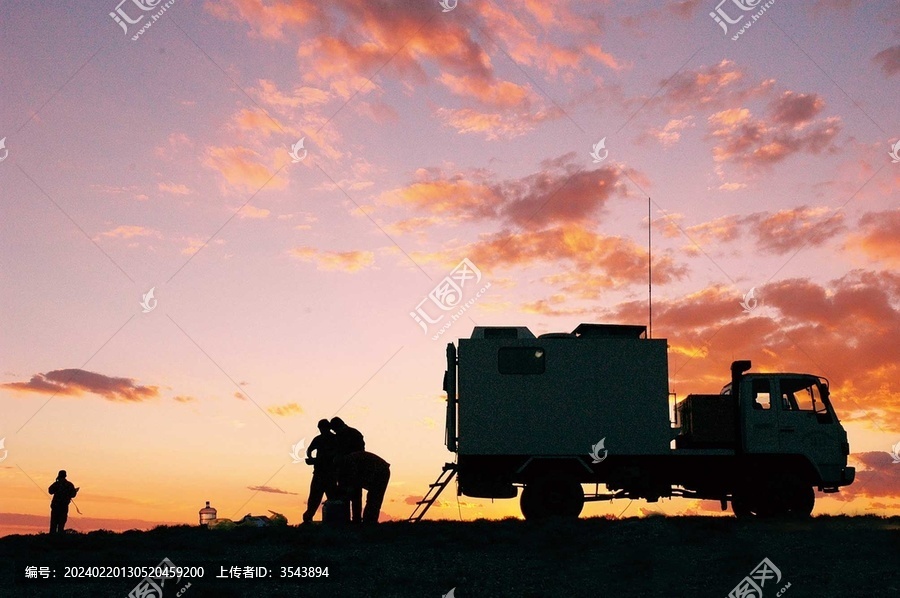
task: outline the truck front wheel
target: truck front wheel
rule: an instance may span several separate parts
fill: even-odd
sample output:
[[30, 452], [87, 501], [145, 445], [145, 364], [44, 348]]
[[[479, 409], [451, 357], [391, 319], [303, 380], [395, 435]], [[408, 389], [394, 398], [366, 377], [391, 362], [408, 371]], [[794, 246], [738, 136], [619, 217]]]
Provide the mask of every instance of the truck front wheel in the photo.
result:
[[732, 510], [737, 517], [742, 518], [751, 516], [762, 517], [778, 517], [805, 518], [810, 516], [813, 510], [815, 502], [815, 493], [813, 487], [786, 481], [782, 479], [777, 479], [764, 487], [751, 490], [745, 489], [735, 494], [732, 500]]
[[520, 500], [520, 507], [525, 520], [535, 520], [555, 516], [577, 519], [583, 509], [584, 501], [584, 492], [580, 484], [574, 478], [555, 477], [539, 478], [526, 484], [522, 492]]

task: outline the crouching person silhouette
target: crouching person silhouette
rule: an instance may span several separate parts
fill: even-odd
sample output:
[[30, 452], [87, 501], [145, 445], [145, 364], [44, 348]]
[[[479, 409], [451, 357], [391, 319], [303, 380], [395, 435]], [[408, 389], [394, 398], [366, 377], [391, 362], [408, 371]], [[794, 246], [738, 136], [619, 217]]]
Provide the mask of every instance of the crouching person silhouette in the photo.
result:
[[70, 501], [75, 498], [79, 490], [71, 482], [67, 480], [67, 472], [64, 470], [60, 470], [56, 480], [47, 490], [53, 497], [51, 501], [50, 534], [63, 534], [68, 515], [68, 509]]
[[362, 522], [372, 524], [378, 523], [379, 514], [390, 479], [390, 464], [375, 454], [365, 451], [358, 451], [335, 459], [338, 488], [349, 496], [360, 495], [363, 488], [367, 491], [364, 509], [362, 515]]

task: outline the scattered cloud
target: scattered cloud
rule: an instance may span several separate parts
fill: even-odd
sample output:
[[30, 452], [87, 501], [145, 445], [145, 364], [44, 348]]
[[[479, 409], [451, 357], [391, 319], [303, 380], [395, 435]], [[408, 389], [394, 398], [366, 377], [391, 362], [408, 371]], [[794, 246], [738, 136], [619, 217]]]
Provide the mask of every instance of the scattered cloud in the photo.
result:
[[900, 208], [895, 209], [878, 212], [870, 212], [865, 214], [860, 218], [857, 229], [848, 239], [849, 246], [860, 250], [875, 260], [883, 261], [890, 266], [900, 266]]
[[183, 184], [163, 183], [158, 183], [158, 189], [162, 192], [167, 193], [175, 195], [187, 195], [192, 194], [190, 190], [187, 186]]
[[136, 384], [134, 379], [121, 377], [111, 377], [101, 374], [80, 369], [64, 369], [35, 374], [28, 382], [15, 382], [0, 384], [0, 388], [4, 388], [20, 392], [62, 396], [80, 396], [86, 393], [95, 394], [114, 402], [140, 402], [157, 398], [159, 394], [159, 387]]
[[268, 407], [267, 411], [272, 414], [277, 416], [286, 417], [303, 414], [303, 409], [296, 403], [292, 402], [287, 404]]
[[[773, 212], [759, 212], [746, 215], [728, 215], [709, 221], [686, 227], [681, 226], [682, 216], [674, 215], [655, 221], [655, 225], [666, 237], [675, 238], [682, 236], [682, 229], [693, 242], [702, 246], [714, 243], [725, 243], [734, 242], [748, 237], [753, 240], [756, 250], [767, 254], [782, 255], [806, 247], [820, 247], [846, 230], [845, 215], [841, 212], [834, 212], [830, 208], [802, 206]], [[697, 251], [693, 243], [685, 248], [693, 253]]]
[[239, 215], [241, 218], [258, 219], [262, 219], [266, 218], [271, 214], [270, 210], [256, 207], [250, 204], [245, 204], [240, 210]]
[[255, 151], [246, 147], [234, 146], [232, 147], [211, 147], [207, 148], [204, 164], [208, 167], [216, 171], [224, 178], [226, 183], [239, 191], [245, 191], [256, 192], [265, 186], [270, 189], [280, 189], [286, 187], [288, 181], [283, 177], [275, 177], [276, 172], [265, 165], [263, 157]]
[[872, 58], [886, 76], [890, 77], [900, 73], [900, 44], [881, 50]]
[[121, 225], [113, 229], [100, 233], [98, 237], [103, 237], [124, 239], [128, 239], [136, 237], [161, 237], [159, 231], [146, 227], [134, 225]]
[[252, 491], [257, 492], [261, 492], [277, 494], [293, 495], [297, 495], [297, 493], [284, 490], [275, 487], [264, 485], [258, 485], [256, 486], [248, 486], [247, 488]]
[[714, 159], [718, 162], [730, 161], [748, 168], [764, 168], [780, 162], [797, 153], [819, 154], [835, 152], [834, 140], [841, 130], [841, 120], [837, 116], [814, 121], [813, 119], [824, 108], [824, 101], [812, 94], [796, 94], [792, 92], [786, 92], [769, 104], [769, 120], [754, 118], [750, 110], [746, 108], [731, 108], [712, 114], [708, 119], [710, 135], [718, 143], [713, 150]]
[[374, 263], [374, 253], [370, 251], [353, 250], [349, 251], [327, 251], [305, 246], [289, 249], [289, 255], [300, 260], [316, 264], [318, 270], [337, 270], [352, 273], [371, 267]]

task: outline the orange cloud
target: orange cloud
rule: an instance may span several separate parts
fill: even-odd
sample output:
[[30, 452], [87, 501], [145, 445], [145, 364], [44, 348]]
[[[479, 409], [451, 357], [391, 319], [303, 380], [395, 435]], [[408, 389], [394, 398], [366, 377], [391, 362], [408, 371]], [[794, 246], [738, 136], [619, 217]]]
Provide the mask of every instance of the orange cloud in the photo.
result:
[[284, 188], [287, 183], [286, 179], [274, 177], [275, 172], [262, 163], [262, 157], [254, 151], [245, 147], [209, 147], [204, 164], [220, 173], [227, 183], [243, 191], [255, 192], [266, 185], [270, 188], [277, 189]]
[[670, 80], [659, 82], [666, 85], [659, 97], [651, 101], [655, 105], [662, 105], [671, 111], [695, 110], [699, 107], [710, 105], [720, 105], [748, 95], [750, 91], [738, 86], [744, 76], [742, 71], [736, 67], [734, 62], [726, 59], [717, 64], [694, 70], [686, 70], [674, 75]]
[[158, 183], [158, 189], [163, 192], [172, 194], [177, 195], [187, 195], [191, 193], [190, 189], [186, 185], [182, 184], [162, 183]]
[[820, 246], [845, 230], [843, 213], [834, 213], [828, 208], [809, 208], [802, 206], [797, 208], [782, 210], [775, 213], [758, 213], [746, 217], [742, 220], [748, 227], [750, 234], [755, 237], [756, 246], [760, 251], [777, 254], [784, 254], [808, 246]]
[[271, 214], [270, 210], [256, 207], [250, 204], [247, 204], [242, 207], [239, 213], [240, 218], [261, 219], [267, 218]]
[[278, 39], [282, 37], [285, 27], [295, 25], [302, 25], [316, 18], [322, 18], [321, 4], [306, 0], [298, 0], [291, 2], [283, 2], [265, 3], [261, 0], [221, 0], [216, 2], [208, 1], [204, 4], [204, 9], [218, 18], [250, 24], [255, 28], [255, 33], [263, 38]]
[[[743, 311], [741, 293], [718, 285], [680, 298], [654, 300], [654, 337], [670, 339], [670, 374], [674, 391], [717, 392], [726, 381], [731, 359], [746, 358], [753, 360], [755, 371], [803, 371], [827, 377], [831, 381], [833, 398], [843, 420], [864, 422], [875, 417], [878, 429], [900, 432], [900, 345], [895, 341], [900, 335], [900, 273], [856, 271], [823, 285], [804, 279], [792, 279], [756, 286], [760, 307], [749, 314]], [[636, 301], [621, 304], [609, 312], [611, 320], [630, 323], [646, 321], [646, 302]]]
[[243, 109], [234, 116], [234, 122], [239, 129], [250, 131], [260, 134], [265, 137], [284, 132], [284, 127], [274, 120], [272, 116], [258, 109]]
[[346, 251], [342, 252], [332, 251], [324, 251], [305, 246], [293, 248], [289, 251], [290, 255], [303, 261], [316, 263], [318, 270], [338, 270], [352, 273], [374, 265], [374, 253], [369, 251]]
[[268, 412], [274, 415], [284, 417], [299, 415], [303, 413], [302, 408], [296, 403], [292, 402], [284, 405], [272, 406], [267, 408]]
[[[449, 254], [465, 255], [481, 268], [490, 269], [498, 267], [521, 267], [539, 263], [554, 264], [569, 262], [572, 270], [577, 270], [585, 274], [562, 273], [551, 276], [544, 281], [560, 286], [566, 292], [586, 298], [595, 298], [602, 289], [618, 288], [630, 283], [647, 280], [647, 254], [645, 249], [624, 238], [607, 236], [591, 231], [577, 224], [569, 224], [541, 230], [517, 233], [503, 232], [494, 234], [468, 246], [437, 254], [415, 254], [415, 258], [424, 261], [453, 261]], [[669, 256], [654, 259], [654, 281], [662, 285], [682, 278], [687, 274], [686, 266], [677, 266]]]
[[263, 102], [277, 108], [297, 108], [303, 106], [312, 106], [325, 103], [329, 98], [329, 94], [325, 91], [317, 88], [306, 86], [296, 87], [290, 95], [280, 91], [274, 82], [263, 79], [259, 79], [259, 88], [251, 91]]
[[508, 81], [491, 81], [482, 77], [468, 76], [455, 76], [449, 73], [444, 73], [438, 79], [455, 94], [466, 97], [473, 97], [485, 105], [503, 108], [519, 106], [526, 102], [530, 94], [527, 88]]
[[672, 146], [680, 140], [682, 131], [693, 126], [693, 116], [687, 116], [681, 119], [671, 119], [661, 129], [651, 129], [641, 137], [654, 139], [666, 147]]
[[574, 154], [570, 153], [542, 163], [542, 171], [516, 179], [496, 180], [490, 172], [479, 170], [449, 175], [439, 170], [422, 169], [416, 173], [419, 180], [405, 187], [387, 192], [379, 199], [388, 205], [405, 205], [432, 214], [459, 220], [499, 220], [525, 228], [535, 229], [558, 223], [581, 223], [594, 219], [614, 194], [624, 195], [626, 190], [621, 173], [615, 165], [588, 170], [576, 162]]
[[[714, 242], [723, 243], [732, 242], [747, 236], [752, 238], [758, 251], [771, 254], [780, 255], [805, 247], [818, 247], [837, 237], [842, 232], [846, 230], [844, 214], [824, 207], [800, 207], [773, 212], [760, 212], [747, 215], [729, 215], [692, 226], [679, 228], [683, 217], [679, 215], [671, 215], [667, 218], [660, 219], [654, 224], [666, 238], [676, 238], [684, 234], [696, 244], [705, 245]], [[686, 249], [695, 251], [694, 245], [688, 245]]]
[[110, 377], [97, 373], [79, 369], [64, 369], [51, 371], [44, 374], [37, 373], [27, 382], [15, 382], [2, 384], [0, 387], [20, 392], [67, 396], [80, 396], [86, 393], [95, 394], [113, 402], [139, 402], [159, 397], [158, 386], [138, 386], [132, 378]]
[[716, 162], [731, 161], [749, 168], [769, 166], [782, 161], [794, 154], [801, 153], [817, 154], [836, 151], [832, 142], [841, 130], [841, 120], [837, 116], [815, 121], [811, 120], [824, 108], [824, 100], [812, 94], [799, 94], [787, 91], [769, 104], [770, 122], [753, 118], [749, 110], [745, 108], [720, 111], [708, 117], [710, 136], [718, 140], [718, 145], [712, 150]]
[[834, 496], [837, 500], [850, 501], [859, 497], [878, 498], [889, 497], [896, 498], [900, 497], [900, 470], [885, 446], [886, 451], [855, 453], [850, 456], [857, 468], [854, 484], [842, 488], [840, 493]]
[[900, 208], [878, 212], [865, 213], [859, 221], [857, 232], [848, 240], [848, 245], [861, 250], [872, 258], [883, 261], [892, 265], [900, 265]]
[[127, 239], [135, 237], [145, 237], [147, 236], [160, 237], [160, 233], [156, 230], [141, 226], [129, 225], [121, 225], [113, 229], [99, 234], [100, 237], [105, 237]]

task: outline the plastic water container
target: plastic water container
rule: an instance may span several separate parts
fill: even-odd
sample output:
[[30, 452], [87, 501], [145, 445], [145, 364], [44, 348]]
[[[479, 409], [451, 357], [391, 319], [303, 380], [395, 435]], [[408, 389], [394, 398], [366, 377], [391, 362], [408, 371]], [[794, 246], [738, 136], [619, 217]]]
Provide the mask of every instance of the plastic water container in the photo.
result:
[[206, 506], [199, 511], [199, 521], [201, 526], [207, 527], [211, 521], [217, 520], [217, 509], [210, 507], [210, 502], [206, 500]]

